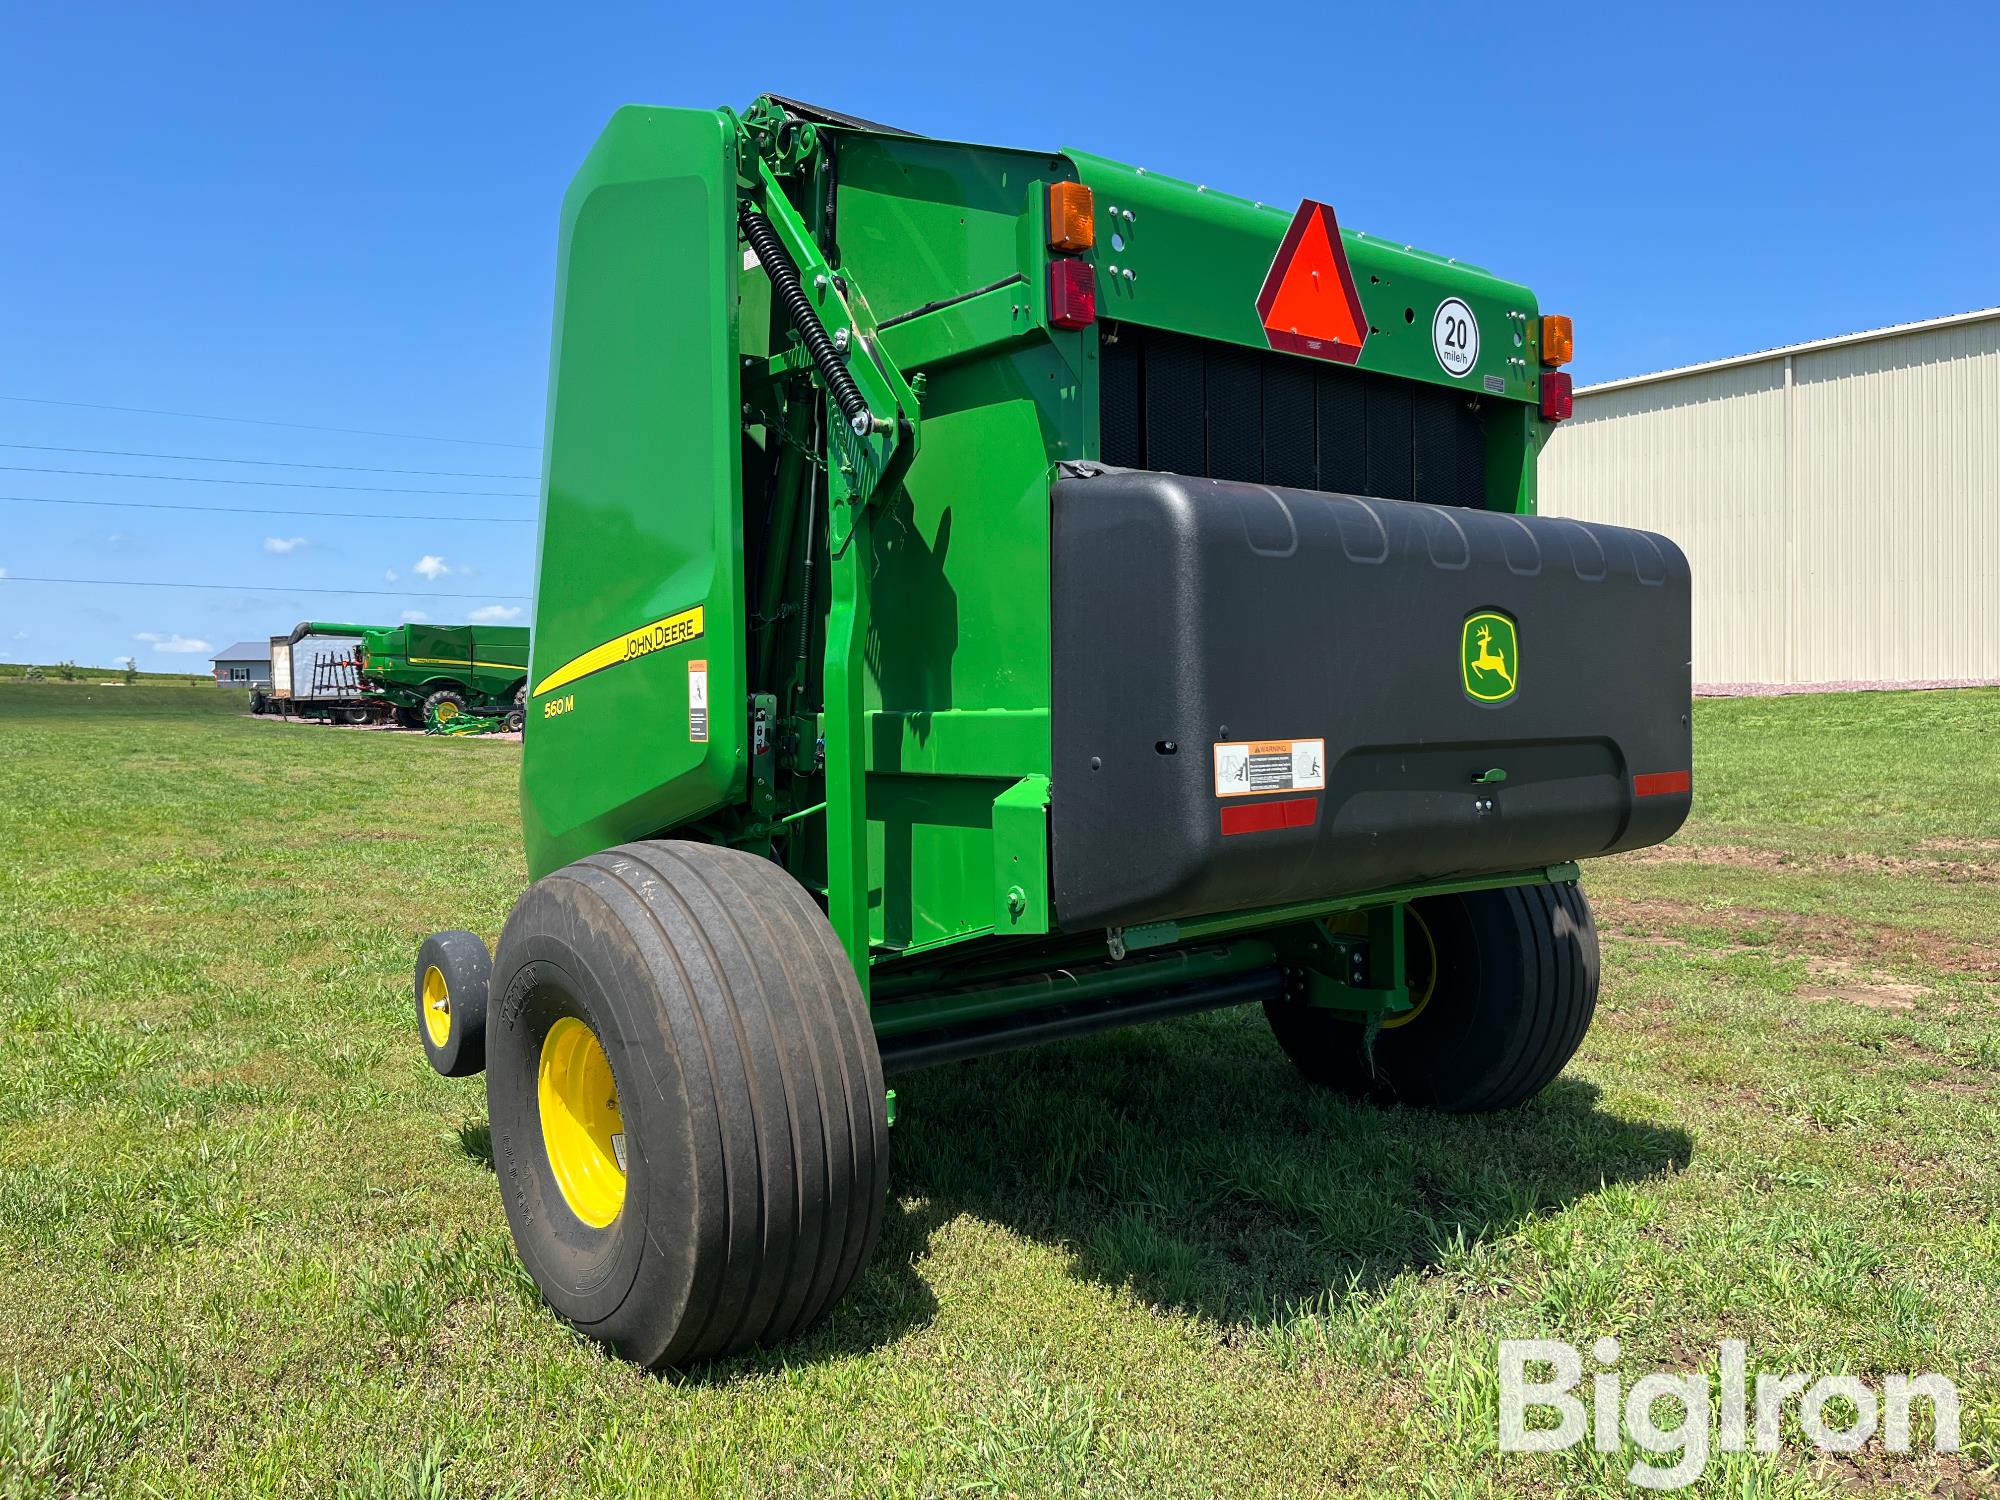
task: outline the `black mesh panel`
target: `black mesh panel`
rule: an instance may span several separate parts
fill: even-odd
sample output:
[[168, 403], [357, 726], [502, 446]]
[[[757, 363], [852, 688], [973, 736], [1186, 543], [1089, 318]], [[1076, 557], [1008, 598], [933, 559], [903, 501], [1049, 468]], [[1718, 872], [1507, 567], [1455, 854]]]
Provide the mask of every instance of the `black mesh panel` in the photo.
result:
[[1325, 369], [1317, 372], [1320, 488], [1332, 493], [1367, 494], [1367, 460], [1366, 384], [1352, 371]]
[[1263, 437], [1265, 482], [1273, 485], [1313, 489], [1319, 488], [1314, 385], [1314, 370], [1301, 360], [1267, 364], [1263, 372]]
[[1196, 341], [1153, 334], [1145, 342], [1143, 384], [1145, 427], [1143, 445], [1149, 469], [1193, 476], [1206, 476], [1205, 400], [1202, 348]]
[[1469, 401], [1461, 400], [1455, 409], [1455, 424], [1458, 432], [1455, 495], [1451, 503], [1470, 508], [1484, 508], [1486, 504], [1486, 470], [1485, 427], [1480, 413], [1473, 409]]
[[1412, 391], [1414, 475], [1414, 499], [1431, 504], [1456, 504], [1458, 476], [1457, 453], [1458, 442], [1457, 411], [1462, 399], [1451, 390], [1438, 387], [1422, 387]]
[[1227, 345], [1210, 345], [1206, 355], [1208, 462], [1206, 477], [1262, 483], [1264, 479], [1262, 362], [1255, 352]]
[[1366, 485], [1360, 493], [1373, 497], [1407, 500], [1414, 498], [1412, 432], [1412, 395], [1407, 383], [1374, 383], [1367, 391], [1367, 424], [1368, 448]]
[[1140, 406], [1140, 347], [1136, 339], [1128, 338], [1100, 345], [1100, 456], [1106, 463], [1120, 467], [1147, 468], [1143, 439], [1144, 430]]
[[1100, 453], [1109, 464], [1227, 480], [1261, 482], [1331, 492], [1483, 508], [1486, 502], [1485, 427], [1474, 393], [1309, 360], [1124, 325], [1117, 340], [1100, 344]]

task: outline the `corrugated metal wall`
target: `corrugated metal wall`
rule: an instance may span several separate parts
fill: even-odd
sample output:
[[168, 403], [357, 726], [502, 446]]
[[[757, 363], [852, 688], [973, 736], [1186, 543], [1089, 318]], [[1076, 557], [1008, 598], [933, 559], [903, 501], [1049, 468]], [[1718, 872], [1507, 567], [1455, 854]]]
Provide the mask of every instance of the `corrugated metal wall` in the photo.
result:
[[1695, 582], [1695, 681], [1789, 683], [2000, 678], [2000, 317], [1819, 348], [1577, 395], [1575, 417], [1554, 435], [1543, 455], [1539, 485], [1543, 512], [1652, 528], [1673, 536], [1689, 555]]

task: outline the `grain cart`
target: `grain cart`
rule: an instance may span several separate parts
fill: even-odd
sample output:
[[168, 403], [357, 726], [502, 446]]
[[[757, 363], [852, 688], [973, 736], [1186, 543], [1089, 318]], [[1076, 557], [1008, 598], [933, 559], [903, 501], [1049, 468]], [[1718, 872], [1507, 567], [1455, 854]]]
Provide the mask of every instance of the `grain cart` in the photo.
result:
[[405, 624], [367, 631], [361, 646], [359, 668], [363, 688], [371, 699], [387, 705], [405, 727], [423, 727], [430, 715], [448, 717], [471, 710], [488, 710], [508, 720], [509, 729], [519, 729], [528, 667], [529, 631], [525, 627]]
[[1260, 1004], [1282, 1049], [1312, 1083], [1443, 1111], [1499, 1110], [1532, 1096], [1563, 1068], [1592, 1017], [1597, 941], [1573, 860], [1658, 843], [1690, 809], [1689, 570], [1666, 538], [1535, 514], [1536, 454], [1569, 405], [1570, 330], [1527, 290], [1475, 267], [1340, 227], [1325, 203], [1273, 208], [1079, 151], [1018, 151], [922, 138], [767, 95], [744, 112], [630, 108], [614, 116], [563, 208], [522, 805], [530, 874], [492, 958], [470, 932], [428, 938], [414, 970], [422, 1040], [443, 1073], [485, 1072], [497, 1182], [522, 1260], [559, 1314], [637, 1362], [678, 1365], [798, 1333], [850, 1288], [874, 1247], [887, 1184], [888, 1073], [1219, 1006]]

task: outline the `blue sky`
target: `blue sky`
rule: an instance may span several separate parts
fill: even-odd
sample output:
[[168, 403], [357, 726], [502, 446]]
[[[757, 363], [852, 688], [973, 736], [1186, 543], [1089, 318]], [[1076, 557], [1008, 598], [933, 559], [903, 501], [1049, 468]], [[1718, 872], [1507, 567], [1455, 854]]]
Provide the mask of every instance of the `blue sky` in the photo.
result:
[[[1584, 382], [2000, 302], [1991, 110], [2000, 28], [1988, 7], [1140, 6], [967, 7], [98, 5], [7, 6], [0, 60], [0, 396], [0, 432], [1, 496], [396, 514], [374, 520], [0, 502], [0, 659], [107, 663], [131, 653], [144, 669], [205, 671], [207, 650], [303, 620], [527, 614], [538, 472], [557, 205], [568, 178], [609, 112], [624, 102], [741, 106], [767, 88], [937, 135], [1089, 149], [1269, 201], [1330, 200], [1345, 224], [1479, 262], [1536, 287], [1545, 308], [1573, 313]], [[42, 585], [31, 576], [223, 584], [219, 590]], [[276, 427], [47, 402], [256, 418]], [[307, 588], [385, 590], [374, 597], [309, 594]]]

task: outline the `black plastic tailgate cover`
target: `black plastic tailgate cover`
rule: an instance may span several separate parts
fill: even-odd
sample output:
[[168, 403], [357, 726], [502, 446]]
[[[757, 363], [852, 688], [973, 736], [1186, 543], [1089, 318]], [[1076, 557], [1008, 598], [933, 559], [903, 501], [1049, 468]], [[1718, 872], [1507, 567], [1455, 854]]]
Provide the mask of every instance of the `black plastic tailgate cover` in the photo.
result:
[[1053, 485], [1053, 867], [1058, 921], [1072, 930], [1304, 901], [1424, 880], [1498, 873], [1645, 846], [1672, 835], [1691, 806], [1690, 597], [1686, 558], [1667, 538], [1626, 528], [1075, 464]]

